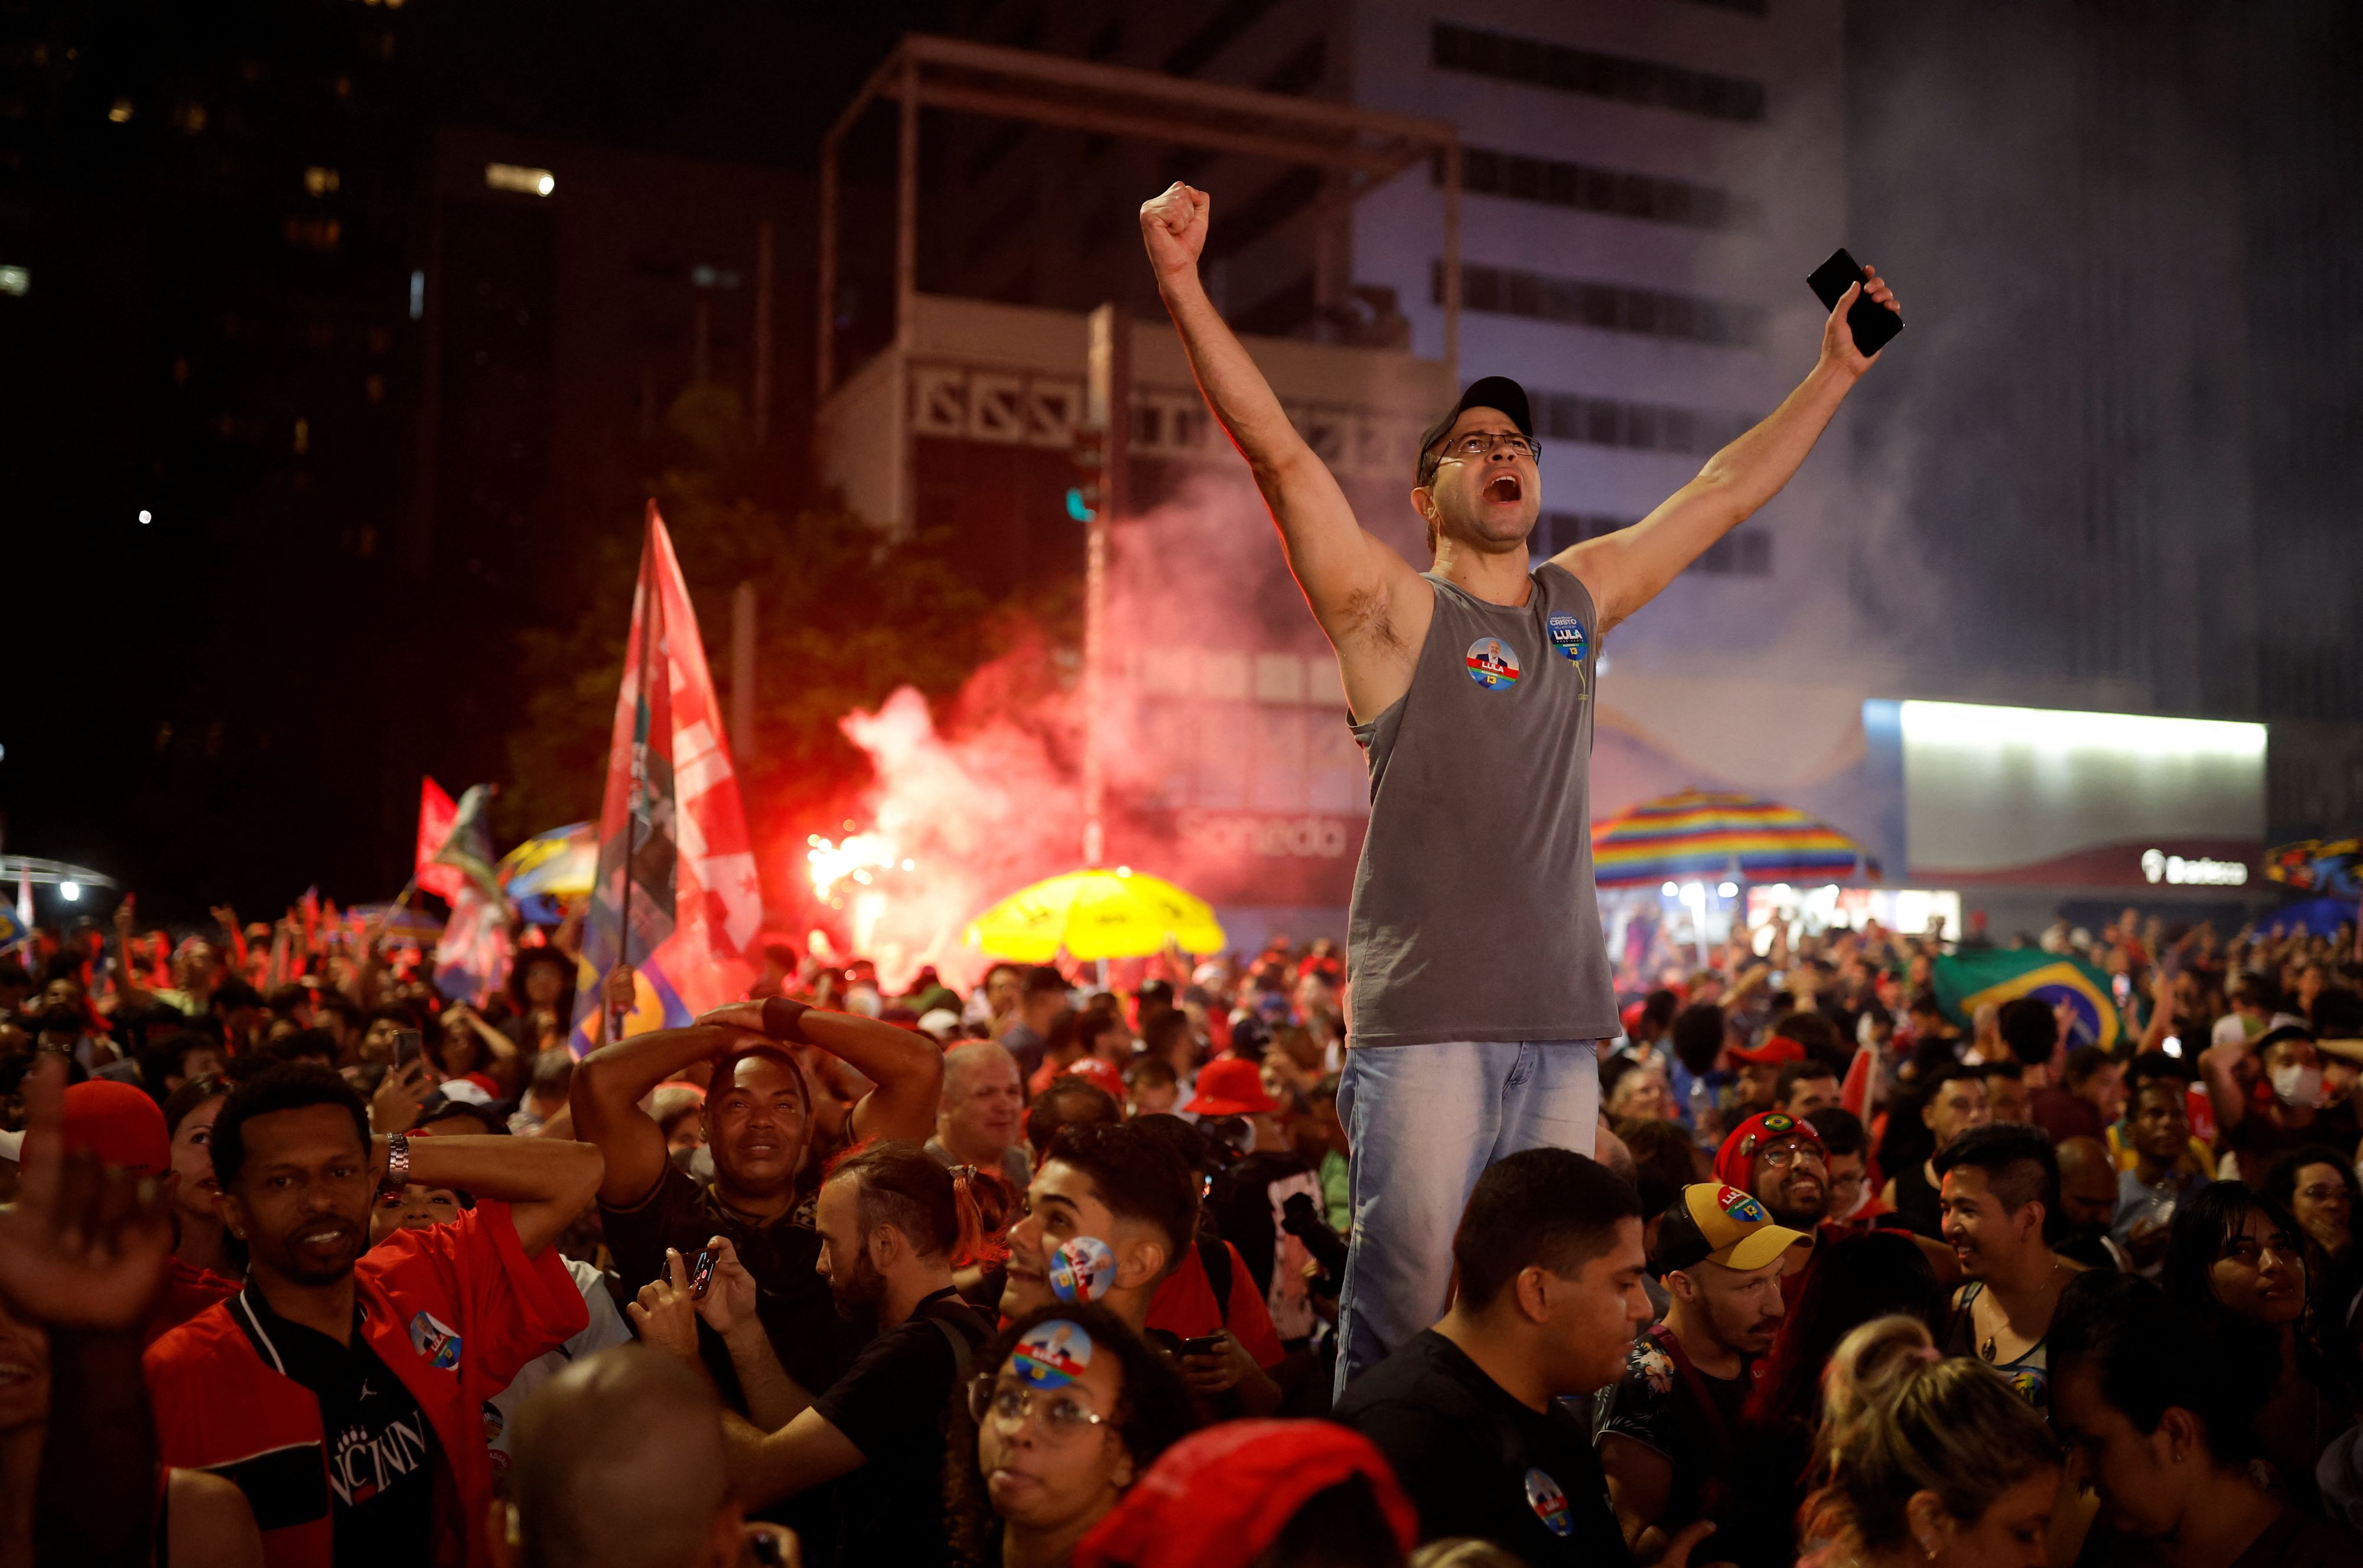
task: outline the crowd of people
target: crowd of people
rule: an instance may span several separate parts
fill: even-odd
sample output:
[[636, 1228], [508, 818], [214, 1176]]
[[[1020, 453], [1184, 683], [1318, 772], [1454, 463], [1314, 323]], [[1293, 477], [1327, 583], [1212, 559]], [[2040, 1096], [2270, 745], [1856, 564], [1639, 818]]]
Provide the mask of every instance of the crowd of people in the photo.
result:
[[1113, 987], [1048, 966], [996, 965], [965, 995], [924, 972], [904, 995], [772, 940], [753, 994], [693, 1022], [570, 1051], [576, 965], [562, 944], [523, 947], [500, 995], [445, 1003], [415, 951], [334, 922], [140, 932], [128, 900], [112, 933], [38, 931], [0, 986], [0, 1562], [213, 1564], [2159, 1564], [2194, 1568], [2363, 1564], [2363, 1256], [2355, 1246], [2363, 1007], [2351, 931], [2325, 940], [2141, 919], [2039, 938], [2099, 967], [2130, 1003], [2113, 1045], [2077, 1007], [2025, 996], [1954, 1019], [1934, 999], [1937, 938], [1768, 924], [1688, 967], [1638, 947], [1620, 973], [1623, 1037], [1599, 1047], [1600, 1116], [1590, 1150], [1532, 1147], [1485, 1164], [1448, 1239], [1447, 1310], [1341, 1378], [1337, 1300], [1357, 1213], [1339, 1095], [1349, 974], [1332, 943], [1128, 967]]

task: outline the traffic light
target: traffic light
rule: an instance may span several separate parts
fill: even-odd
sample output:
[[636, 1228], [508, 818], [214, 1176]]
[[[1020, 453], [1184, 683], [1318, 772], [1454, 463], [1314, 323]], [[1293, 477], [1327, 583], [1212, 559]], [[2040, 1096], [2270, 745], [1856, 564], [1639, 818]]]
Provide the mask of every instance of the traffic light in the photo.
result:
[[1075, 430], [1070, 455], [1076, 483], [1067, 493], [1067, 510], [1075, 521], [1087, 523], [1095, 519], [1104, 506], [1106, 491], [1106, 441], [1104, 430], [1080, 425]]

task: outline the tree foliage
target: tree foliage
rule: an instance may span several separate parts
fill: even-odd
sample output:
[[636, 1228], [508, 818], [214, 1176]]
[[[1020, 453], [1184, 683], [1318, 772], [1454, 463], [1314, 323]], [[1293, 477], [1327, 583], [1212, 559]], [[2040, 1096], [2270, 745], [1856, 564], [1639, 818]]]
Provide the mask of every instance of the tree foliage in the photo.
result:
[[[759, 624], [753, 762], [740, 763], [740, 784], [760, 841], [766, 825], [810, 815], [863, 781], [867, 763], [839, 731], [838, 719], [855, 708], [872, 708], [904, 684], [937, 700], [952, 695], [1003, 639], [990, 629], [994, 606], [950, 568], [936, 538], [895, 540], [863, 518], [836, 507], [782, 510], [758, 499], [736, 394], [710, 385], [685, 392], [669, 415], [684, 458], [653, 486], [694, 605], [708, 662], [729, 713], [731, 595], [741, 581], [755, 584]], [[519, 644], [527, 694], [524, 723], [508, 740], [512, 780], [501, 797], [501, 828], [509, 840], [599, 813], [642, 536], [638, 527], [594, 541], [579, 562], [581, 613], [569, 624], [524, 631]], [[744, 738], [732, 737], [736, 754], [748, 758]]]

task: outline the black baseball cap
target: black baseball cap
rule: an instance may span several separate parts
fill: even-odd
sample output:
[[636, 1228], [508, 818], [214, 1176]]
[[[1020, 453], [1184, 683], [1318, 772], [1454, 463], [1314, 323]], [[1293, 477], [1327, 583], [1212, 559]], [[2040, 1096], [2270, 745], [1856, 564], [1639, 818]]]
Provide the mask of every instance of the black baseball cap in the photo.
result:
[[1424, 479], [1429, 451], [1448, 434], [1458, 418], [1470, 407], [1492, 407], [1507, 415], [1519, 433], [1532, 439], [1534, 431], [1529, 397], [1521, 384], [1509, 377], [1490, 374], [1470, 384], [1452, 408], [1425, 432], [1418, 450], [1417, 464]]

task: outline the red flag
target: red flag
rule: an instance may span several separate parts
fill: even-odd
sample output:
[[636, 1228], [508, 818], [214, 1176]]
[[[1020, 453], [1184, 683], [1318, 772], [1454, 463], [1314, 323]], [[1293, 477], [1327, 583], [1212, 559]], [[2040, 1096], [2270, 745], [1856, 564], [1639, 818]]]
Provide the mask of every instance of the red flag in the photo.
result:
[[584, 929], [577, 995], [576, 1051], [588, 1047], [603, 978], [618, 960], [633, 966], [642, 982], [642, 1012], [652, 993], [666, 1028], [687, 1024], [698, 1012], [743, 996], [757, 970], [748, 952], [761, 926], [763, 901], [723, 726], [690, 599], [665, 528], [652, 502], [614, 729], [600, 831], [598, 877]]
[[459, 867], [434, 862], [449, 837], [457, 815], [456, 804], [430, 776], [423, 777], [415, 861], [415, 882], [421, 890], [449, 899], [455, 896], [464, 880], [464, 873]]

